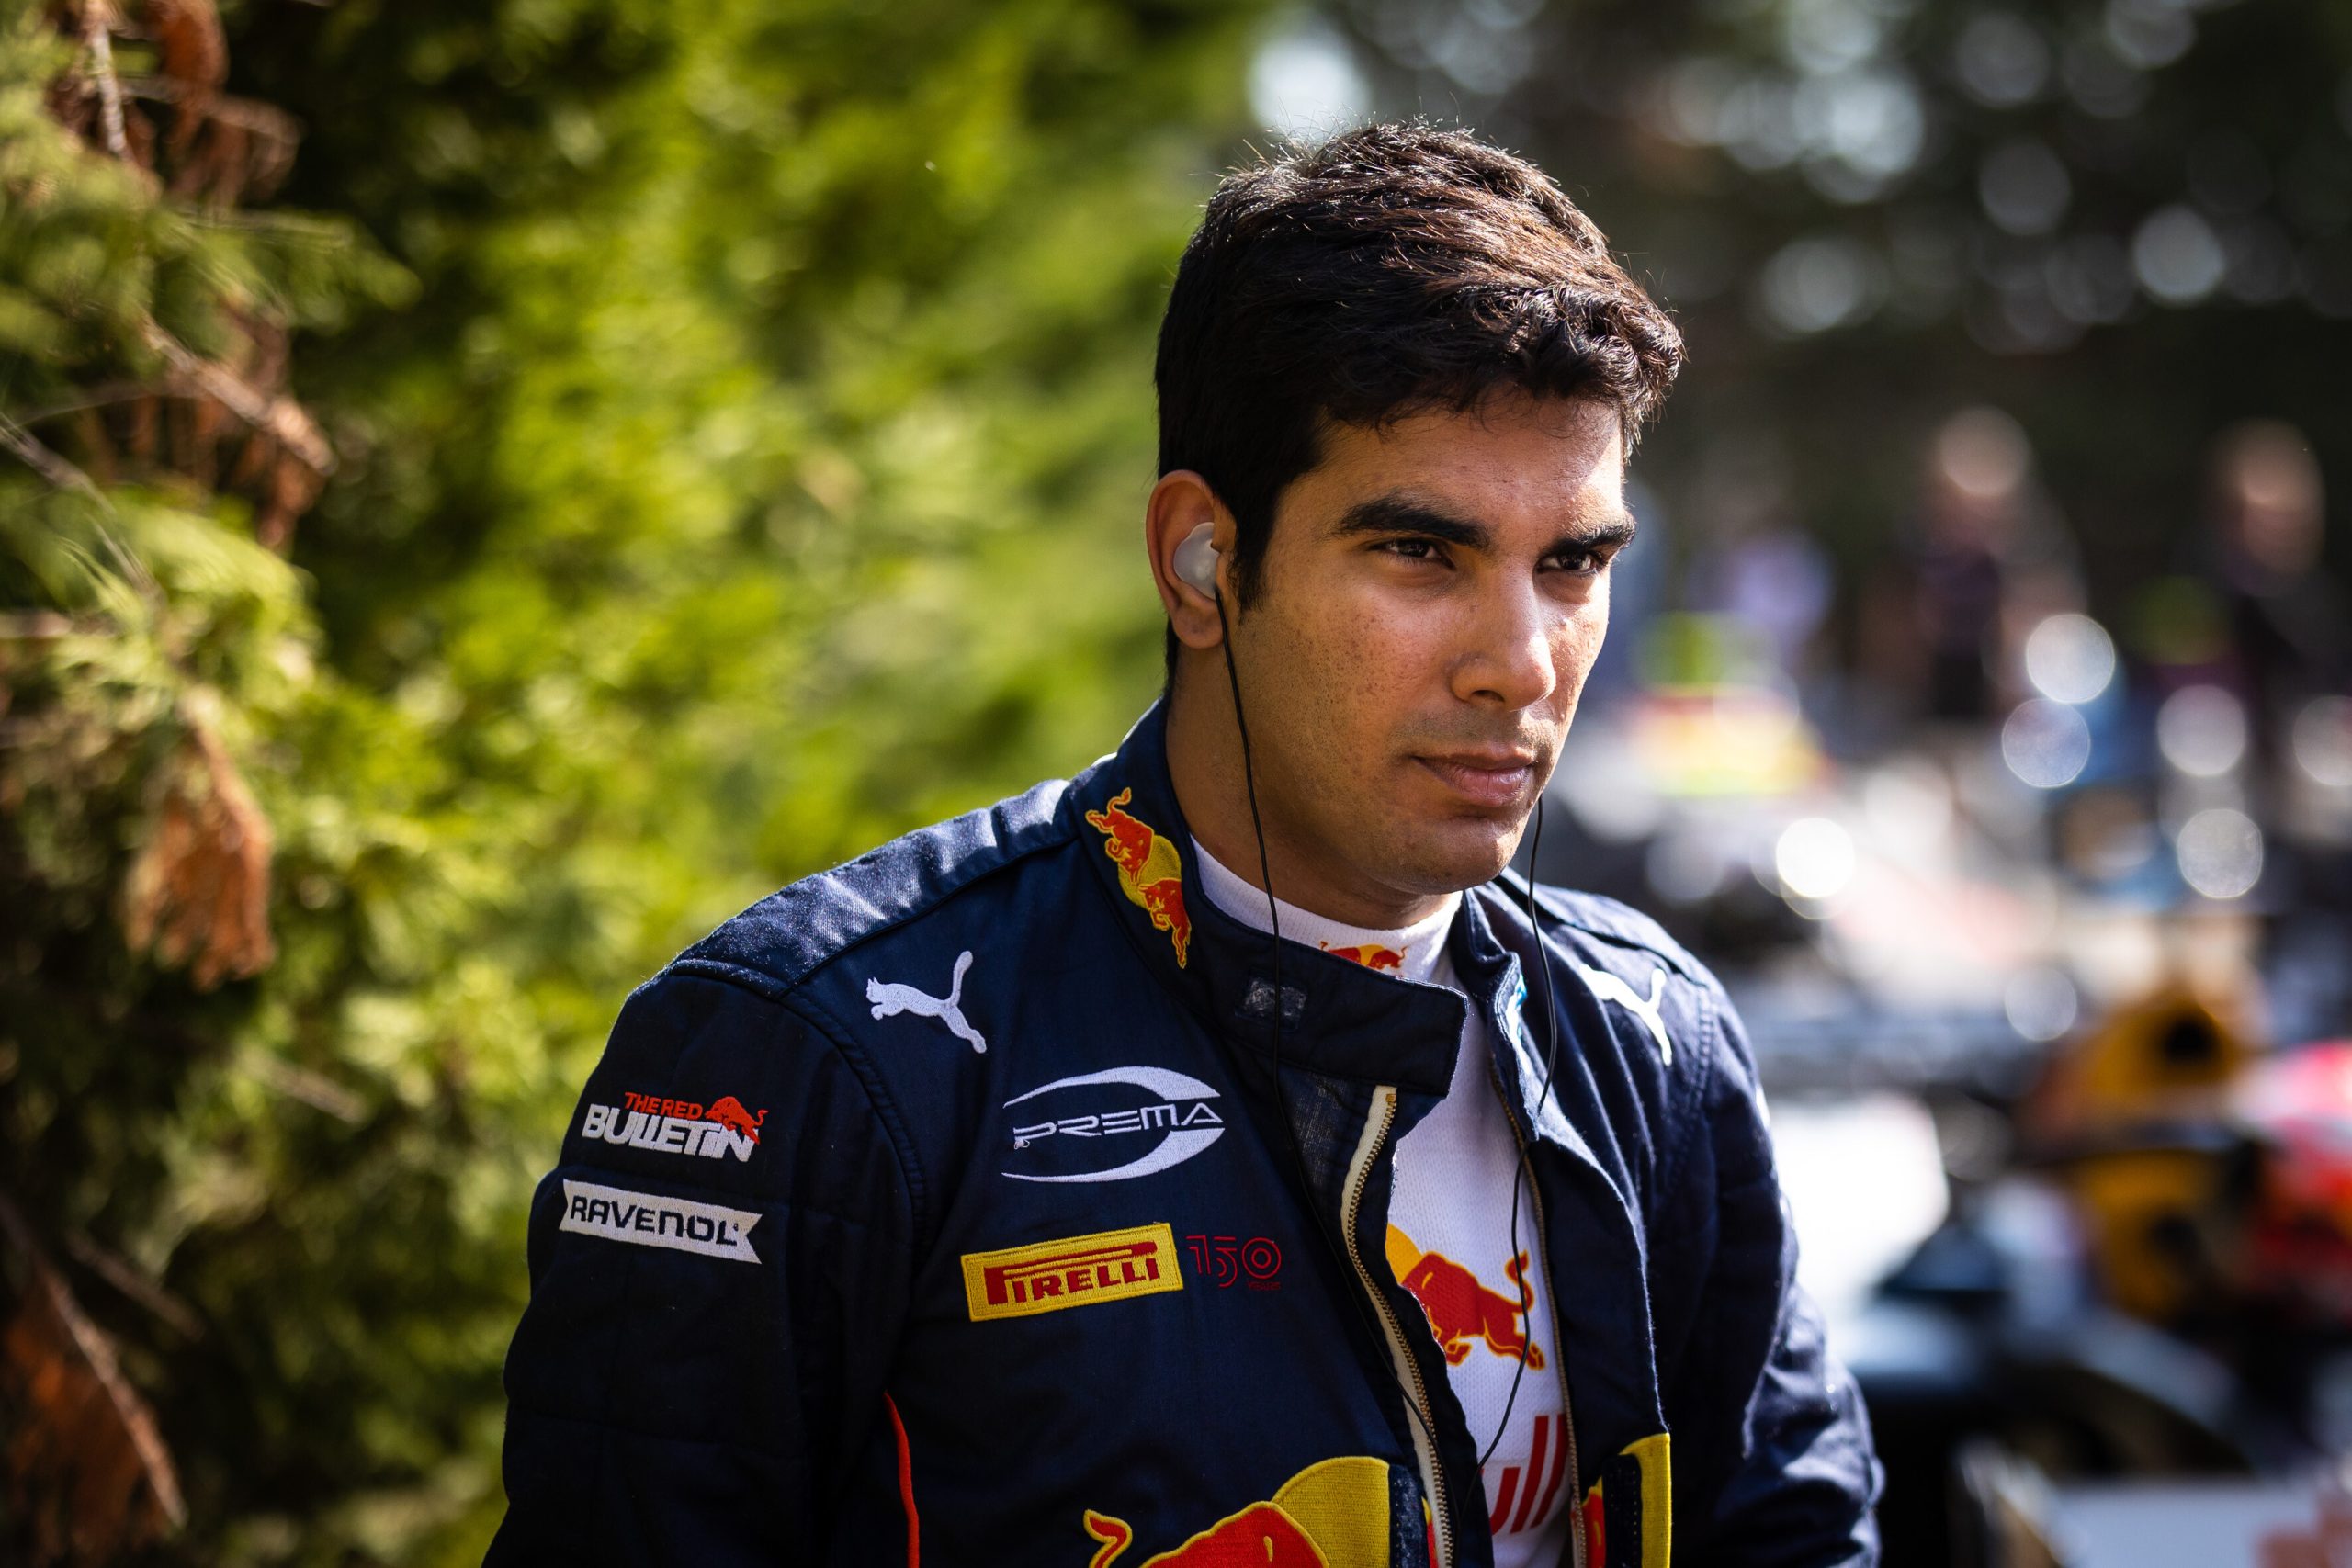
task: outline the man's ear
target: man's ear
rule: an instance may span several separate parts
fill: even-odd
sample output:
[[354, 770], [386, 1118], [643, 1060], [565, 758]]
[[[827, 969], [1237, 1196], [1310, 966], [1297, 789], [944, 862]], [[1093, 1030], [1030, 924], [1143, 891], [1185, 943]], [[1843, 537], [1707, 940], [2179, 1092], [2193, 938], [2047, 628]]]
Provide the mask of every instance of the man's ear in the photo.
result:
[[1210, 543], [1216, 552], [1216, 579], [1220, 592], [1230, 594], [1230, 559], [1237, 535], [1237, 523], [1201, 474], [1182, 468], [1161, 476], [1147, 502], [1146, 539], [1155, 583], [1175, 637], [1187, 647], [1203, 650], [1217, 647], [1223, 637], [1216, 597], [1181, 578], [1177, 570], [1178, 551], [1202, 525], [1210, 525]]

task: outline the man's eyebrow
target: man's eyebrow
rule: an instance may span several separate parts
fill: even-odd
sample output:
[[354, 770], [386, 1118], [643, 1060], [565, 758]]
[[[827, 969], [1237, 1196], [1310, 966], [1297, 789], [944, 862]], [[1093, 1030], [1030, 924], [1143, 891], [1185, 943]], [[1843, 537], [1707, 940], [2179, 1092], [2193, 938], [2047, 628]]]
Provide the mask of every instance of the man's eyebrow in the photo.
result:
[[[1388, 494], [1356, 503], [1343, 513], [1331, 531], [1336, 538], [1372, 535], [1412, 534], [1434, 538], [1466, 548], [1486, 550], [1492, 543], [1492, 531], [1487, 525], [1406, 496]], [[1566, 527], [1546, 548], [1547, 555], [1565, 549], [1622, 548], [1636, 536], [1636, 520], [1622, 511], [1600, 522]]]
[[1420, 534], [1464, 547], [1483, 549], [1491, 543], [1491, 530], [1485, 525], [1410, 498], [1391, 493], [1356, 503], [1344, 513], [1332, 530], [1335, 537], [1395, 534]]
[[1577, 527], [1563, 535], [1554, 547], [1555, 550], [1566, 547], [1594, 549], [1604, 548], [1621, 548], [1632, 542], [1637, 532], [1637, 522], [1631, 513], [1620, 513], [1611, 517], [1587, 526]]

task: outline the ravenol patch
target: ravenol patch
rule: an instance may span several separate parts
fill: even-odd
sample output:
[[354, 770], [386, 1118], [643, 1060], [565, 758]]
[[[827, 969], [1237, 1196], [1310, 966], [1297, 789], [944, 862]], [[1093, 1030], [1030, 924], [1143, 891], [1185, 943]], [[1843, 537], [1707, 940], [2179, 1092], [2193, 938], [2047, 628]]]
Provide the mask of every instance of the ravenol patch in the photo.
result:
[[1022, 1316], [1183, 1288], [1171, 1228], [1164, 1223], [966, 1256], [961, 1258], [971, 1321]]
[[761, 1261], [749, 1238], [761, 1215], [757, 1213], [566, 1179], [563, 1182], [564, 1208], [559, 1229], [639, 1246], [701, 1254], [709, 1257], [756, 1264]]

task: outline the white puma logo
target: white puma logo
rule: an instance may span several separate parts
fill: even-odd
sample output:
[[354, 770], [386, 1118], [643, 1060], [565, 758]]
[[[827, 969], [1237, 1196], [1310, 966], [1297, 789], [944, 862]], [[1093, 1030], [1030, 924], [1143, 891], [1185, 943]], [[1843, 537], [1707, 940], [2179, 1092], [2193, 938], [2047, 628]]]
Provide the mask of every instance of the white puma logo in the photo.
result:
[[1571, 964], [1599, 1003], [1617, 1002], [1630, 1010], [1645, 1023], [1656, 1040], [1663, 1066], [1671, 1066], [1671, 1045], [1661, 1018], [1664, 969], [1654, 969], [1649, 996], [1645, 1001], [1621, 977], [1612, 973], [1582, 965], [1571, 959]]
[[877, 1021], [903, 1012], [941, 1019], [954, 1035], [969, 1043], [977, 1053], [985, 1053], [988, 1047], [984, 1037], [967, 1022], [960, 1009], [960, 991], [966, 974], [973, 961], [972, 952], [961, 952], [954, 966], [950, 991], [944, 998], [935, 998], [905, 984], [887, 983], [869, 977], [865, 996], [872, 1004], [871, 1014]]

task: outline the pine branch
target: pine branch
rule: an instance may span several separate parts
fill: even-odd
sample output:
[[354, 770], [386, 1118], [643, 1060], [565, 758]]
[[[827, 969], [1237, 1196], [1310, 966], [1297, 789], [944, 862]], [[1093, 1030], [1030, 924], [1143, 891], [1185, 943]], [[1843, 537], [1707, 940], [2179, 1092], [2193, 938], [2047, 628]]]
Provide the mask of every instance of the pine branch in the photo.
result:
[[128, 1299], [140, 1305], [187, 1339], [202, 1338], [205, 1325], [186, 1302], [122, 1257], [104, 1247], [84, 1231], [73, 1230], [64, 1235], [65, 1248], [72, 1256]]
[[[297, 117], [269, 103], [220, 94], [205, 104], [204, 112], [209, 118], [291, 144], [300, 139], [302, 122]], [[194, 96], [184, 84], [162, 75], [140, 75], [121, 78], [121, 89], [130, 96], [180, 107]]]
[[21, 424], [28, 426], [67, 414], [133, 401], [154, 394], [157, 389], [145, 383], [130, 380], [116, 380], [91, 387], [71, 400], [26, 411], [20, 417]]
[[188, 378], [196, 387], [249, 425], [273, 436], [315, 474], [325, 476], [334, 471], [334, 453], [308, 416], [290, 398], [270, 395], [250, 385], [225, 365], [201, 357], [152, 321], [144, 326], [145, 341], [177, 372]]
[[0, 1373], [24, 1408], [24, 1427], [12, 1437], [4, 1457], [13, 1489], [25, 1501], [37, 1556], [51, 1561], [105, 1562], [156, 1540], [187, 1522], [187, 1512], [176, 1474], [148, 1404], [122, 1371], [112, 1340], [85, 1314], [15, 1203], [0, 1194], [0, 1241], [15, 1253], [30, 1280], [23, 1301], [0, 1335]]
[[104, 494], [87, 474], [37, 439], [8, 416], [0, 413], [0, 447], [5, 447], [56, 488], [82, 491], [105, 503]]
[[110, 31], [116, 18], [110, 0], [85, 0], [81, 9], [83, 40], [92, 53], [102, 107], [102, 118], [107, 151], [117, 159], [128, 162], [130, 157], [126, 131], [121, 87], [112, 62]]
[[0, 613], [0, 642], [51, 641], [75, 634], [75, 624], [70, 616], [52, 611], [21, 610]]

